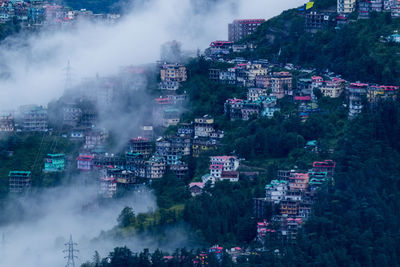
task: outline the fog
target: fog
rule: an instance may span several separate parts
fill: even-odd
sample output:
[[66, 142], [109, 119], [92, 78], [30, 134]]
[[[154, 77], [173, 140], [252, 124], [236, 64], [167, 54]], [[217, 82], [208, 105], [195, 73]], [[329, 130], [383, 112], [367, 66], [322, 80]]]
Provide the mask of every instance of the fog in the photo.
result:
[[[49, 101], [59, 98], [63, 94], [65, 82], [65, 70], [67, 62], [71, 63], [73, 85], [78, 87], [84, 77], [105, 77], [118, 74], [122, 66], [153, 63], [160, 58], [160, 46], [166, 42], [173, 40], [181, 41], [184, 51], [204, 50], [212, 40], [227, 40], [227, 24], [238, 18], [271, 18], [286, 9], [296, 7], [305, 2], [304, 0], [226, 0], [217, 5], [203, 9], [201, 0], [195, 7], [192, 0], [151, 0], [127, 13], [116, 25], [82, 22], [73, 28], [56, 31], [44, 31], [34, 35], [13, 36], [4, 41], [0, 46], [0, 110], [14, 109], [23, 104], [34, 104], [47, 105]], [[87, 210], [82, 207], [93, 202], [97, 196], [97, 186], [84, 186], [79, 183], [74, 183], [70, 185], [46, 190], [27, 197], [7, 200], [20, 207], [17, 211], [9, 209], [3, 210], [3, 216], [12, 218], [9, 223], [0, 227], [0, 236], [5, 235], [1, 245], [0, 266], [38, 266], [45, 267], [62, 266], [66, 263], [62, 252], [70, 234], [78, 244], [80, 264], [91, 258], [96, 249], [103, 257], [116, 246], [128, 245], [131, 249], [140, 250], [146, 247], [155, 248], [161, 244], [150, 237], [134, 237], [127, 241], [105, 240], [91, 242], [103, 232], [115, 227], [118, 215], [125, 205], [133, 207], [136, 213], [156, 209], [155, 195], [145, 189], [100, 208], [91, 206]], [[102, 127], [122, 129], [118, 139], [124, 144], [141, 122], [146, 119], [147, 109], [135, 110], [135, 117], [130, 113], [118, 115], [118, 109], [100, 123]], [[170, 249], [188, 245], [187, 235], [183, 232], [185, 227], [178, 226], [167, 230], [164, 234]], [[152, 101], [141, 93], [139, 101]], [[24, 215], [22, 220], [15, 213]]]
[[[97, 197], [97, 186], [91, 186], [75, 185], [62, 188], [49, 189], [39, 193], [24, 197], [8, 200], [14, 202], [12, 208], [18, 207], [16, 212], [23, 217], [7, 226], [0, 227], [0, 233], [2, 237], [0, 261], [0, 266], [64, 266], [65, 262], [63, 251], [71, 233], [74, 242], [78, 243], [79, 258], [78, 262], [89, 259], [93, 256], [96, 249], [104, 256], [116, 246], [125, 244], [123, 241], [119, 244], [110, 240], [103, 240], [96, 242], [90, 241], [99, 236], [102, 230], [111, 230], [117, 223], [117, 218], [121, 210], [126, 206], [133, 207], [136, 214], [140, 212], [147, 212], [156, 208], [155, 197], [147, 190], [143, 189], [124, 198], [112, 202], [106, 205], [98, 206], [94, 204]], [[153, 245], [149, 242], [146, 244], [136, 239], [129, 241], [141, 244], [137, 248], [147, 245]], [[7, 210], [5, 212], [13, 213], [13, 211]]]
[[60, 96], [64, 90], [66, 64], [70, 60], [73, 70], [73, 79], [77, 84], [82, 77], [93, 77], [97, 74], [105, 76], [115, 73], [122, 65], [139, 64], [153, 62], [159, 58], [161, 44], [171, 40], [177, 40], [181, 41], [185, 50], [205, 49], [212, 40], [227, 39], [227, 24], [237, 18], [269, 18], [278, 14], [285, 9], [295, 7], [305, 2], [304, 0], [227, 0], [204, 11], [200, 8], [202, 1], [198, 1], [198, 6], [194, 8], [191, 0], [151, 0], [123, 17], [120, 22], [114, 25], [107, 25], [99, 23], [82, 23], [73, 29], [58, 31], [48, 31], [29, 37], [24, 36], [10, 38], [0, 46], [0, 109], [12, 109], [19, 105], [32, 103], [45, 105], [51, 100]]

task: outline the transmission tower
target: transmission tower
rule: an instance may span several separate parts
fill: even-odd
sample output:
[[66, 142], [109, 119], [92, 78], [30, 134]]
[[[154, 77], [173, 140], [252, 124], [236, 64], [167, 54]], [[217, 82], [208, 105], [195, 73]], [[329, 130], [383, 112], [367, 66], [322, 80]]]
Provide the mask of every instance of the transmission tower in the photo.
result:
[[75, 256], [75, 253], [78, 253], [79, 251], [75, 249], [74, 250], [74, 246], [77, 246], [77, 243], [74, 243], [72, 239], [72, 235], [70, 235], [70, 239], [68, 243], [67, 243], [64, 245], [68, 248], [65, 250], [63, 250], [63, 253], [69, 254], [63, 258], [69, 259], [67, 261], [66, 267], [75, 267], [75, 259], [77, 259], [77, 256]]
[[65, 71], [65, 81], [64, 90], [67, 90], [71, 88], [72, 84], [72, 68], [69, 60], [68, 60], [66, 68], [62, 69]]

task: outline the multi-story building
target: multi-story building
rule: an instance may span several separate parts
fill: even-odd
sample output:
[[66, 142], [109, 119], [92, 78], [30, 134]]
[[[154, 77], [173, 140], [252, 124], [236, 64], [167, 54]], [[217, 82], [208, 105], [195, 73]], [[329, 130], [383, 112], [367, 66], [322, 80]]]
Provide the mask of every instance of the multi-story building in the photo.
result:
[[348, 14], [354, 12], [356, 8], [356, 4], [357, 4], [356, 0], [337, 0], [337, 13], [342, 14]]
[[351, 118], [355, 116], [360, 113], [361, 113], [363, 106], [363, 99], [366, 98], [367, 94], [368, 84], [360, 83], [351, 83], [347, 88], [347, 92], [349, 100], [349, 117]]
[[172, 138], [171, 139], [171, 153], [175, 155], [187, 156], [191, 155], [191, 151], [192, 143], [191, 137], [187, 135], [183, 135]]
[[292, 74], [288, 72], [274, 72], [273, 74], [268, 77], [267, 81], [268, 87], [266, 88], [270, 88], [272, 91], [272, 95], [274, 95], [279, 99], [283, 98], [286, 95], [292, 95]]
[[369, 13], [371, 9], [371, 1], [367, 0], [363, 1], [359, 1], [358, 6], [358, 10], [359, 16], [358, 14], [358, 19], [368, 19], [369, 17]]
[[73, 103], [68, 103], [70, 104], [65, 104], [63, 108], [63, 124], [66, 125], [74, 127], [78, 124], [80, 120], [82, 115], [82, 111], [80, 107], [79, 106]]
[[330, 14], [318, 12], [316, 11], [312, 11], [307, 13], [306, 12], [305, 21], [306, 19], [305, 25], [305, 29], [306, 31], [311, 33], [315, 33], [320, 30], [329, 26], [330, 22]]
[[312, 171], [317, 172], [326, 172], [328, 177], [333, 177], [335, 168], [337, 163], [332, 160], [324, 160], [326, 161], [318, 162], [314, 162]]
[[14, 130], [14, 119], [12, 115], [13, 114], [7, 113], [3, 114], [0, 114], [0, 132], [13, 132]]
[[227, 99], [224, 105], [224, 112], [227, 117], [232, 121], [239, 119], [242, 119], [242, 110], [244, 101], [242, 99], [238, 99], [234, 98], [234, 99]]
[[81, 155], [76, 158], [77, 164], [77, 169], [80, 171], [87, 172], [92, 170], [94, 163], [93, 158], [94, 160], [94, 156], [90, 155]]
[[176, 81], [164, 81], [159, 84], [160, 91], [161, 90], [175, 91], [179, 89], [180, 85], [180, 83]]
[[209, 69], [209, 80], [216, 82], [218, 82], [220, 78], [221, 69]]
[[400, 0], [392, 0], [391, 7], [391, 16], [395, 18], [396, 18], [400, 17]]
[[169, 167], [172, 172], [176, 175], [178, 179], [184, 179], [188, 174], [189, 169], [187, 164], [182, 162], [180, 162], [180, 163], [172, 165]]
[[263, 109], [262, 103], [260, 101], [252, 102], [248, 101], [244, 101], [241, 111], [242, 114], [241, 115], [242, 120], [249, 120], [252, 116], [259, 117]]
[[230, 53], [230, 49], [232, 49], [233, 43], [232, 41], [213, 41], [215, 42], [211, 42], [209, 47], [208, 49], [208, 53], [212, 56], [225, 55]]
[[197, 157], [203, 152], [211, 151], [213, 150], [217, 150], [218, 148], [218, 143], [215, 139], [203, 138], [196, 138], [196, 136], [193, 140], [192, 145], [192, 153], [193, 157]]
[[290, 190], [304, 190], [308, 188], [309, 181], [309, 177], [308, 173], [292, 173], [290, 177], [289, 178], [289, 186]]
[[65, 168], [65, 154], [47, 154], [47, 155], [44, 161], [44, 171], [47, 172], [63, 171]]
[[367, 91], [367, 96], [368, 102], [373, 104], [379, 102], [377, 101], [387, 99], [391, 99], [393, 100], [397, 98], [397, 95], [399, 88], [398, 86], [386, 86], [382, 85], [380, 86], [369, 86], [368, 90]]
[[228, 27], [228, 40], [233, 42], [237, 42], [241, 40], [254, 33], [256, 30], [261, 24], [265, 22], [265, 19], [246, 19], [242, 20], [234, 20], [233, 23], [229, 24]]
[[380, 12], [382, 12], [384, 3], [383, 4], [383, 0], [368, 0], [370, 1], [370, 5], [371, 11]]
[[105, 198], [112, 198], [116, 195], [117, 191], [117, 182], [115, 178], [109, 177], [101, 177], [99, 183], [100, 181], [100, 187], [99, 192], [100, 196], [104, 197]]
[[234, 68], [230, 68], [225, 71], [221, 71], [219, 74], [219, 81], [223, 84], [236, 84], [237, 77], [236, 73], [236, 69]]
[[146, 157], [149, 157], [151, 154], [153, 150], [152, 142], [148, 138], [142, 137], [139, 136], [139, 137], [132, 138], [129, 142], [129, 152], [134, 153], [139, 153]]
[[187, 80], [187, 74], [186, 67], [180, 64], [165, 64], [167, 63], [163, 64], [160, 71], [161, 79], [163, 82], [168, 81], [183, 82]]
[[25, 192], [29, 190], [31, 185], [31, 172], [29, 171], [10, 171], [8, 176], [9, 178], [9, 192], [12, 193], [21, 193]]
[[237, 157], [233, 156], [212, 156], [214, 157], [210, 157], [210, 175], [216, 178], [214, 179], [217, 180], [222, 180], [224, 179], [232, 181], [238, 181], [239, 177], [239, 173], [235, 171], [239, 168], [239, 161]]
[[21, 106], [20, 109], [20, 113], [21, 119], [20, 117], [22, 131], [31, 132], [47, 132], [48, 130], [48, 118], [47, 109], [46, 109], [41, 106], [29, 105], [25, 105], [27, 106]]
[[107, 138], [107, 133], [104, 131], [106, 130], [98, 129], [91, 129], [85, 133], [85, 143], [84, 148], [87, 149], [92, 149], [96, 147], [97, 146], [104, 144], [104, 143]]
[[334, 79], [327, 81], [322, 82], [322, 84], [320, 87], [321, 92], [324, 96], [332, 98], [338, 98], [342, 93], [345, 86], [345, 82], [343, 79], [335, 78]]
[[221, 176], [219, 179], [221, 181], [238, 182], [239, 180], [239, 172], [235, 171], [222, 171]]
[[262, 96], [267, 96], [267, 89], [263, 88], [249, 88], [247, 94], [247, 100], [253, 101], [257, 101]]
[[175, 108], [168, 108], [163, 111], [163, 122], [162, 124], [164, 127], [175, 126], [179, 123], [180, 117], [180, 113], [179, 109]]
[[202, 137], [209, 137], [211, 132], [215, 131], [214, 130], [214, 119], [210, 116], [208, 115], [206, 115], [200, 118], [195, 118], [194, 128], [194, 132], [195, 136]]
[[164, 158], [165, 157], [152, 156], [146, 163], [146, 178], [149, 179], [161, 179], [163, 176], [166, 170], [166, 162]]
[[185, 135], [192, 136], [194, 133], [194, 128], [193, 123], [180, 123], [178, 126], [177, 134], [180, 135]]
[[276, 204], [285, 199], [286, 193], [288, 189], [288, 182], [284, 180], [273, 180], [265, 187], [266, 193], [266, 199]]

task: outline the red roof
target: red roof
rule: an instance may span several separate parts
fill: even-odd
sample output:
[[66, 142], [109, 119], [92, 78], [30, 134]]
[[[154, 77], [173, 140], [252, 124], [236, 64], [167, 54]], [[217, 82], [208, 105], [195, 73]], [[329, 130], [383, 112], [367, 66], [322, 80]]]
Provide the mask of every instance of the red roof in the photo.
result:
[[223, 165], [221, 164], [211, 164], [209, 167], [209, 169], [214, 170], [219, 169], [223, 169]]
[[317, 162], [317, 161], [313, 163], [313, 167], [330, 167], [334, 168], [336, 166], [336, 162], [335, 162], [332, 160], [326, 160], [322, 162]]
[[265, 19], [238, 19], [233, 21], [235, 22], [233, 23], [244, 24], [260, 24], [266, 21]]
[[309, 101], [311, 100], [311, 96], [295, 96], [295, 101]]
[[206, 183], [198, 182], [193, 182], [189, 184], [189, 188], [191, 188], [195, 186], [197, 186], [201, 188], [204, 188], [205, 184]]
[[225, 45], [233, 45], [233, 42], [229, 41], [215, 41], [211, 43], [210, 46], [213, 47], [221, 47]]
[[78, 161], [92, 161], [94, 157], [95, 156], [86, 155], [83, 155], [79, 156], [75, 159]]
[[131, 141], [149, 141], [149, 139], [148, 138], [139, 136], [139, 137], [132, 138]]

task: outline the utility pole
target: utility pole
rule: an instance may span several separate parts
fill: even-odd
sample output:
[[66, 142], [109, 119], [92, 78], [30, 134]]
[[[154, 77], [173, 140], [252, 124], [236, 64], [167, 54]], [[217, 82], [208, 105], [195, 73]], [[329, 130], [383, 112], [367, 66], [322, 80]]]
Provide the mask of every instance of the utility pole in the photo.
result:
[[72, 235], [70, 235], [70, 239], [68, 243], [67, 243], [64, 245], [68, 248], [65, 250], [63, 250], [63, 253], [69, 254], [63, 258], [69, 259], [67, 261], [66, 267], [75, 267], [75, 259], [78, 257], [73, 254], [80, 252], [78, 250], [74, 249], [74, 246], [77, 246], [77, 243], [74, 243], [72, 239]]

